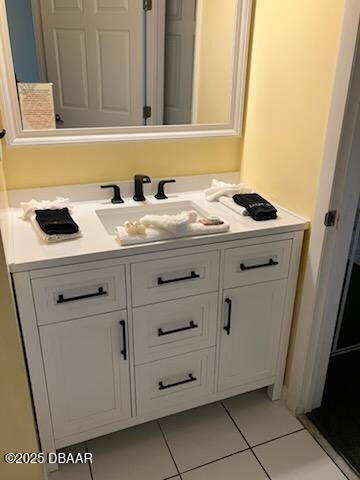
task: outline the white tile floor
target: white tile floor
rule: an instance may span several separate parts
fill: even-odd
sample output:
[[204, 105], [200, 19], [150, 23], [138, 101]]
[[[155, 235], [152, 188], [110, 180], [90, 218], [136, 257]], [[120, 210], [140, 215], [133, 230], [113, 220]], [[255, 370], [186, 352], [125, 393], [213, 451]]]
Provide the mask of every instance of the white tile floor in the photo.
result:
[[85, 448], [94, 455], [94, 462], [91, 466], [81, 464], [64, 466], [57, 472], [49, 476], [51, 480], [165, 480], [171, 478], [175, 480], [338, 480], [347, 479], [314, 439], [280, 402], [271, 402], [262, 390], [178, 414], [103, 437], [70, 448], [71, 451], [81, 451]]

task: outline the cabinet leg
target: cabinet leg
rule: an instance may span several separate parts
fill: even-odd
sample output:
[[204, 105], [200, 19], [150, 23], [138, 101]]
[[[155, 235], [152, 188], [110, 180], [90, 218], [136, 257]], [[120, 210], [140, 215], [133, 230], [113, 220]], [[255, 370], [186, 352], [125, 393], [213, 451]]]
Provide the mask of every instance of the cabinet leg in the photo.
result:
[[282, 388], [282, 383], [278, 383], [280, 384], [275, 384], [268, 387], [267, 390], [267, 394], [270, 399], [270, 400], [275, 401], [280, 399], [281, 398]]

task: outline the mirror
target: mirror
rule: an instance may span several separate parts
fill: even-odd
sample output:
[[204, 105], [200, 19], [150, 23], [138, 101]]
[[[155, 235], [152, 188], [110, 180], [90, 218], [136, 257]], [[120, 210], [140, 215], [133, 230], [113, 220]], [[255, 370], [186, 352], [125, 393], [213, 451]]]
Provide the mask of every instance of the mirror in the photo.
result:
[[220, 130], [219, 126], [233, 130], [240, 125], [235, 115], [241, 113], [241, 107], [233, 102], [242, 103], [247, 42], [251, 0], [1, 0], [8, 25], [7, 37], [15, 92], [17, 97], [17, 110], [18, 120], [17, 137], [34, 137], [55, 135], [96, 134], [95, 130], [103, 135], [124, 132], [160, 132], [159, 127], [168, 132], [203, 131], [207, 129]]

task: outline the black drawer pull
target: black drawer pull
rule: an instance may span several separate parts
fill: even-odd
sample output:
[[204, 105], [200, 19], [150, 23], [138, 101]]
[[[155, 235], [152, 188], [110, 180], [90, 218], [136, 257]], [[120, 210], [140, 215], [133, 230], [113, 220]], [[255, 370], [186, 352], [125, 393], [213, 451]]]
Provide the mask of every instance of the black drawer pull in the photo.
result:
[[193, 376], [194, 375], [190, 373], [188, 376], [189, 378], [185, 380], [171, 384], [167, 385], [164, 385], [162, 381], [159, 382], [159, 386], [158, 388], [160, 391], [163, 390], [171, 388], [185, 384], [197, 381], [197, 378]]
[[97, 297], [101, 296], [108, 295], [108, 292], [103, 289], [103, 287], [99, 287], [98, 292], [79, 296], [67, 298], [64, 298], [64, 295], [60, 294], [58, 297], [57, 304], [61, 304], [80, 300]]
[[127, 360], [127, 348], [126, 329], [126, 324], [124, 320], [122, 320], [119, 322], [122, 329], [123, 343], [123, 347], [121, 351], [121, 355], [122, 354], [125, 361]]
[[190, 321], [189, 326], [176, 329], [163, 332], [162, 328], [160, 328], [158, 330], [158, 335], [159, 337], [167, 335], [169, 335], [181, 332], [198, 328], [198, 324], [197, 326], [193, 321]]
[[275, 266], [279, 265], [279, 262], [275, 261], [272, 259], [270, 259], [268, 263], [264, 264], [250, 266], [246, 266], [246, 265], [242, 263], [240, 266], [241, 271], [243, 271], [255, 269], [267, 267]]
[[191, 275], [186, 277], [177, 278], [168, 280], [163, 280], [162, 277], [159, 277], [158, 280], [158, 285], [162, 285], [172, 283], [177, 282], [194, 279], [200, 278], [200, 275], [196, 274], [196, 272], [195, 271], [191, 271]]
[[227, 323], [224, 327], [224, 329], [227, 333], [227, 335], [230, 335], [231, 326], [232, 312], [232, 301], [230, 298], [226, 298], [225, 300], [225, 304], [226, 302], [228, 306], [228, 318]]

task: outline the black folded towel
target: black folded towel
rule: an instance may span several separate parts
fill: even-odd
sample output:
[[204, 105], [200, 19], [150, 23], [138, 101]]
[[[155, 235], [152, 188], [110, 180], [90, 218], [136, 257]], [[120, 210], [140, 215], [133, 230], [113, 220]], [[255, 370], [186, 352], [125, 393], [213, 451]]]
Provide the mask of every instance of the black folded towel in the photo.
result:
[[68, 235], [77, 233], [79, 231], [79, 227], [72, 218], [67, 207], [61, 209], [52, 209], [36, 210], [36, 220], [42, 230], [48, 235]]
[[277, 209], [265, 199], [259, 195], [255, 193], [251, 194], [237, 194], [233, 196], [234, 202], [246, 209], [251, 217], [252, 218], [257, 221], [261, 221], [273, 219], [277, 219]]

